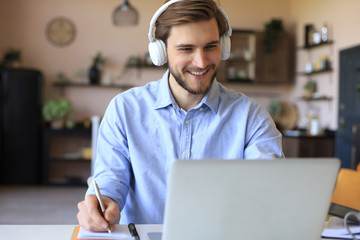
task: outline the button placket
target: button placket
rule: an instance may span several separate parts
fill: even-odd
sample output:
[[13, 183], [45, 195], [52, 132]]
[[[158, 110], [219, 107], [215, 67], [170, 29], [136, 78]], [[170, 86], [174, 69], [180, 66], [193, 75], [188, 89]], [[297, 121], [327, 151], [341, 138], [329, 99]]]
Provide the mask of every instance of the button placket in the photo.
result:
[[184, 122], [183, 120], [182, 135], [180, 149], [182, 159], [189, 159], [190, 157], [191, 142], [192, 136], [192, 123], [191, 112], [188, 112], [185, 117]]

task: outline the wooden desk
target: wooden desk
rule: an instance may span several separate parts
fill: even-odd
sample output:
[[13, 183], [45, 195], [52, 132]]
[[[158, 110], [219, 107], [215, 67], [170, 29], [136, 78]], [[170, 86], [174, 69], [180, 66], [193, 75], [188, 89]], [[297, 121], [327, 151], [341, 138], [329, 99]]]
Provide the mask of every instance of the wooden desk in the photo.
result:
[[[70, 240], [72, 233], [74, 229], [75, 225], [0, 225], [0, 239], [3, 240], [51, 240]], [[137, 225], [137, 230], [141, 240], [149, 240], [147, 233], [150, 232], [162, 232], [162, 225]]]

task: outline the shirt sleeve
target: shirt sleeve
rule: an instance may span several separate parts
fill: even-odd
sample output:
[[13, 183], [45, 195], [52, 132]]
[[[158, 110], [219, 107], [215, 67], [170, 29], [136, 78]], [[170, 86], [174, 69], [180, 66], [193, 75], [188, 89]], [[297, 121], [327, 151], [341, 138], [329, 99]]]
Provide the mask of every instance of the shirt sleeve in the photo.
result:
[[255, 105], [254, 110], [249, 116], [248, 120], [247, 129], [247, 135], [246, 139], [247, 143], [245, 147], [244, 155], [245, 159], [266, 159], [283, 158], [284, 156], [282, 149], [282, 136], [276, 127], [270, 115], [259, 105]]
[[[132, 173], [129, 156], [129, 152], [126, 133], [125, 129], [126, 127], [121, 121], [122, 112], [121, 99], [114, 98], [109, 104], [109, 105], [100, 124], [96, 150], [96, 157], [93, 177], [96, 181], [102, 194], [107, 196], [116, 201], [121, 209], [124, 207]], [[95, 192], [91, 183], [86, 194], [94, 194]]]

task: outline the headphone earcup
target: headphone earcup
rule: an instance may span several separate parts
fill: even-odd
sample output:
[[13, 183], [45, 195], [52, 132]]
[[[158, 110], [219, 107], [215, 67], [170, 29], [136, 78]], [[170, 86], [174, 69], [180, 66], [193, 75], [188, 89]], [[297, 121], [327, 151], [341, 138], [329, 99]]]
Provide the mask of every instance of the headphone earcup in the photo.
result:
[[167, 57], [166, 46], [164, 42], [160, 40], [156, 40], [154, 41], [149, 43], [148, 48], [150, 57], [155, 66], [160, 66], [164, 65], [167, 61]]
[[221, 60], [225, 60], [229, 58], [230, 57], [231, 45], [230, 37], [226, 35], [222, 35], [224, 36], [221, 36], [220, 40], [221, 48]]

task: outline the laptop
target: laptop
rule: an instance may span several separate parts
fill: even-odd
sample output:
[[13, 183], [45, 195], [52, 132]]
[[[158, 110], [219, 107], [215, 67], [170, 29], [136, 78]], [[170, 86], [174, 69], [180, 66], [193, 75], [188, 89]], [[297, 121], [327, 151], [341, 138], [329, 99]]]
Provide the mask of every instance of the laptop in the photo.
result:
[[194, 240], [204, 239], [208, 240], [231, 239], [266, 240], [319, 240], [323, 230], [337, 176], [340, 166], [340, 161], [334, 158], [324, 159], [311, 159], [252, 160], [178, 160], [173, 163], [170, 173], [164, 219], [162, 240]]

